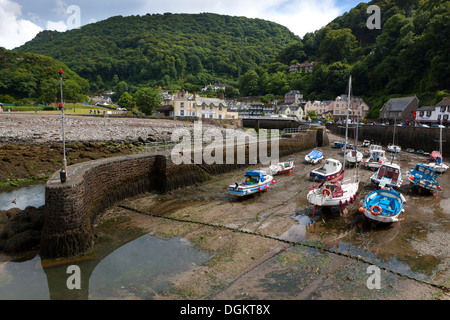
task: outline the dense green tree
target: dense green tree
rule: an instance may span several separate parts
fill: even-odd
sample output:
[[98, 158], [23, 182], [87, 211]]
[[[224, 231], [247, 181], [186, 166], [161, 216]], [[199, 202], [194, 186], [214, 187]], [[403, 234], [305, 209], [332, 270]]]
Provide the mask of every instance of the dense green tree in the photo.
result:
[[130, 108], [132, 104], [133, 100], [133, 96], [128, 93], [129, 92], [124, 92], [121, 96], [118, 102], [118, 105], [123, 108]]
[[137, 108], [143, 113], [149, 115], [153, 113], [156, 109], [158, 107], [161, 105], [162, 97], [160, 90], [152, 88], [144, 87], [135, 92], [133, 96], [133, 101], [136, 102]]
[[335, 61], [352, 62], [353, 60], [353, 51], [357, 48], [358, 44], [356, 38], [352, 33], [351, 29], [343, 29], [333, 30], [327, 33], [320, 45], [319, 51], [320, 53], [320, 60], [326, 63], [337, 62]]

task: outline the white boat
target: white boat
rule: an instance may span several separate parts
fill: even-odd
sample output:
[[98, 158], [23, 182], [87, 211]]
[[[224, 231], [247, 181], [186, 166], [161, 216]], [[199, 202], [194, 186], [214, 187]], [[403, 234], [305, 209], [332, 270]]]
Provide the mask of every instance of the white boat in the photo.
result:
[[402, 176], [399, 165], [394, 163], [383, 163], [379, 168], [376, 173], [373, 174], [371, 178], [371, 183], [379, 187], [383, 187], [396, 188], [400, 187], [402, 184]]
[[[392, 144], [389, 144], [387, 148], [389, 152], [398, 153], [401, 151], [401, 147], [395, 144], [395, 131], [396, 125], [394, 125], [393, 128], [393, 140]], [[395, 124], [395, 120], [396, 120], [395, 118], [394, 122]]]
[[310, 174], [310, 178], [314, 180], [329, 180], [335, 178], [340, 175], [341, 172], [343, 167], [341, 162], [339, 160], [333, 159], [329, 158], [331, 159], [326, 159], [322, 166], [311, 171]]
[[240, 183], [236, 183], [233, 185], [229, 185], [228, 189], [230, 194], [241, 197], [245, 196], [264, 191], [268, 189], [270, 185], [274, 183], [273, 176], [267, 174], [263, 171], [257, 170], [252, 170], [245, 173], [244, 181]]
[[362, 161], [363, 157], [362, 153], [356, 150], [348, 150], [345, 154], [344, 156], [346, 160], [349, 164], [354, 164], [358, 163]]
[[401, 147], [396, 145], [390, 144], [389, 144], [387, 148], [388, 150], [389, 151], [395, 153], [399, 153], [401, 151]]
[[368, 140], [364, 140], [362, 144], [362, 147], [369, 147], [371, 144], [372, 143]]
[[385, 151], [383, 150], [373, 150], [365, 160], [363, 163], [364, 167], [370, 169], [377, 169], [384, 163], [389, 160], [386, 158]]
[[[427, 165], [432, 168], [434, 170], [439, 173], [444, 173], [449, 167], [448, 165], [443, 162], [442, 149], [442, 141], [443, 143], [442, 136], [442, 120], [441, 122], [440, 131], [439, 150], [438, 152], [435, 152], [434, 163], [431, 163]], [[433, 155], [433, 151], [432, 154], [430, 155]]]
[[270, 166], [269, 169], [271, 175], [279, 175], [287, 173], [291, 173], [293, 168], [295, 168], [294, 164], [294, 160], [288, 159], [287, 161], [283, 162], [273, 165]]
[[358, 195], [359, 181], [352, 179], [347, 179], [343, 180], [343, 175], [339, 175], [337, 178], [327, 181], [322, 182], [320, 185], [310, 187], [310, 190], [307, 195], [307, 201], [315, 206], [324, 207], [329, 207], [346, 206], [350, 203], [353, 203]]
[[391, 223], [399, 221], [399, 215], [404, 212], [403, 206], [406, 201], [402, 194], [393, 189], [385, 188], [376, 190], [369, 194], [365, 199], [362, 206], [359, 211], [364, 213], [365, 216], [370, 219], [379, 222], [387, 223]]
[[320, 162], [324, 159], [323, 153], [320, 151], [315, 149], [307, 155], [305, 157], [305, 162], [313, 164], [316, 164]]
[[[310, 190], [307, 195], [307, 201], [315, 207], [336, 207], [338, 206], [342, 208], [355, 201], [358, 194], [359, 182], [357, 175], [349, 179], [344, 179], [344, 171], [338, 175], [328, 180], [323, 182], [319, 185], [310, 187]], [[346, 132], [345, 143], [347, 146], [348, 138], [348, 122], [350, 102], [351, 86], [351, 75], [349, 81], [349, 89], [347, 111]], [[337, 160], [331, 159], [327, 159], [325, 163], [334, 164], [341, 163]], [[344, 158], [344, 165], [341, 167], [345, 168], [345, 155]], [[333, 160], [333, 162], [329, 161]]]

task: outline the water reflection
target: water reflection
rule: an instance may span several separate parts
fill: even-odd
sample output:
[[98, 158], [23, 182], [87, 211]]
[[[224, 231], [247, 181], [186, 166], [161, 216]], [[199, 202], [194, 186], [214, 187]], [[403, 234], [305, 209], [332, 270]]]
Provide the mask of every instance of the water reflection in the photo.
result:
[[4, 211], [8, 210], [12, 208], [18, 208], [24, 210], [28, 206], [32, 206], [37, 208], [45, 205], [45, 184], [39, 184], [37, 185], [33, 185], [5, 192], [0, 192], [0, 210]]
[[66, 285], [68, 278], [73, 274], [66, 271], [70, 264], [43, 268], [39, 255], [25, 262], [7, 262], [0, 265], [0, 299], [5, 300], [13, 299], [22, 300], [59, 299], [63, 300], [80, 299], [151, 299], [162, 292], [170, 289], [172, 285], [169, 278], [190, 270], [209, 260], [209, 256], [205, 253], [196, 249], [192, 243], [180, 237], [165, 239], [156, 237], [151, 234], [147, 234], [122, 246], [110, 253], [106, 257], [82, 262], [72, 263], [80, 267], [81, 277], [81, 290], [69, 290]]

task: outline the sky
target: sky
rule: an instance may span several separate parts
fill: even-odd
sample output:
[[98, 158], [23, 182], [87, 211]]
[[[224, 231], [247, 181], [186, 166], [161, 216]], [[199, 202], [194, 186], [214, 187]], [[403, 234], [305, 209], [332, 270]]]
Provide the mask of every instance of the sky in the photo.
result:
[[104, 20], [110, 17], [120, 15], [124, 16], [171, 12], [172, 13], [198, 13], [207, 12], [235, 16], [244, 16], [250, 18], [258, 18], [275, 22], [288, 28], [295, 34], [301, 37], [308, 32], [314, 32], [335, 18], [348, 11], [364, 0], [187, 0], [84, 0], [0, 0], [0, 47], [11, 49], [20, 46], [34, 38], [37, 33], [44, 30], [54, 30], [62, 32], [91, 23]]

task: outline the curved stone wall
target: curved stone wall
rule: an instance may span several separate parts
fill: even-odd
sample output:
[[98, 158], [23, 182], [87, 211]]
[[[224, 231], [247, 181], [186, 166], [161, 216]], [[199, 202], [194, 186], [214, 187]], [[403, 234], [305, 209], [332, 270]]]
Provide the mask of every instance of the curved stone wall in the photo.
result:
[[[206, 181], [210, 176], [231, 171], [249, 165], [248, 151], [246, 155], [245, 164], [226, 164], [226, 148], [223, 149], [224, 164], [192, 164], [175, 165], [172, 161], [169, 153], [161, 154], [139, 154], [109, 158], [86, 162], [74, 165], [68, 167], [68, 180], [61, 184], [59, 172], [54, 173], [46, 184], [46, 200], [44, 222], [41, 239], [40, 254], [42, 258], [73, 257], [87, 253], [93, 249], [93, 234], [92, 226], [96, 215], [121, 200], [151, 191], [160, 192], [166, 192], [189, 185]], [[328, 138], [324, 127], [291, 135], [287, 138], [279, 140], [279, 159], [300, 151], [328, 144]], [[234, 148], [234, 154], [236, 158], [238, 149]], [[270, 142], [266, 148], [271, 149]], [[190, 159], [194, 159], [193, 151]]]

